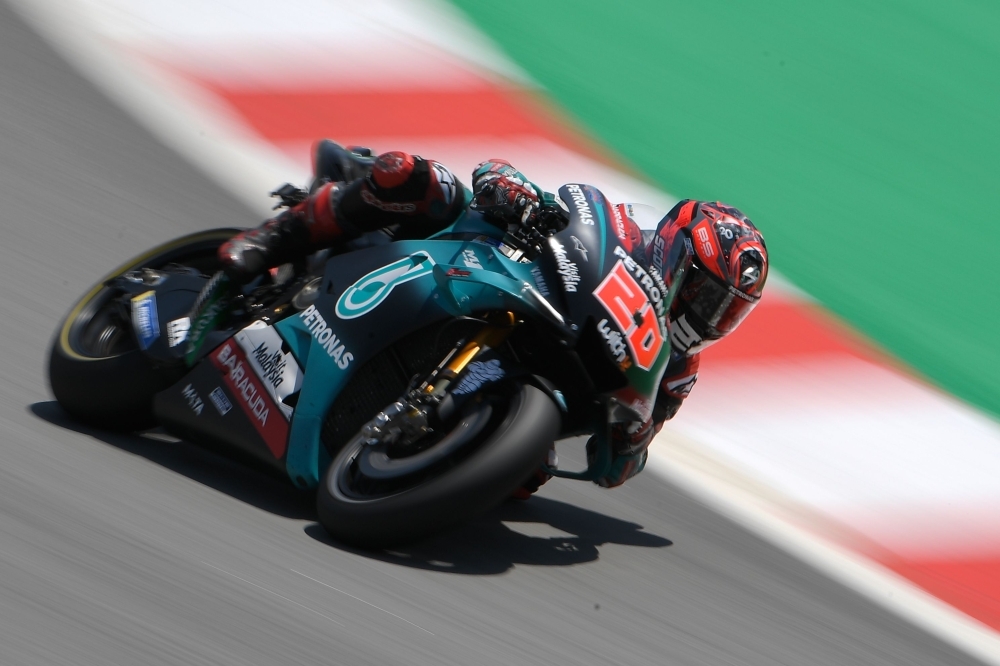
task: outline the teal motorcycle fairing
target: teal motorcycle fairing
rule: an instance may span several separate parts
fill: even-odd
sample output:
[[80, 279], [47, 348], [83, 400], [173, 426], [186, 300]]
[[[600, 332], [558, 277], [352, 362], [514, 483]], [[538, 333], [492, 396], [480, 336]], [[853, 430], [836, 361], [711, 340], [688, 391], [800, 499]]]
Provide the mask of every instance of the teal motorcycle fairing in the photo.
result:
[[[471, 212], [430, 239], [393, 242], [330, 257], [310, 303], [300, 305], [275, 323], [257, 323], [254, 331], [237, 335], [210, 351], [186, 377], [157, 397], [157, 413], [168, 428], [198, 442], [198, 433], [212, 431], [211, 438], [252, 448], [251, 455], [282, 467], [294, 484], [304, 488], [315, 487], [330, 457], [322, 442], [323, 426], [335, 401], [359, 370], [390, 346], [435, 323], [504, 310], [547, 330], [568, 354], [577, 348], [585, 366], [607, 366], [614, 379], [603, 401], [623, 412], [620, 419], [647, 416], [669, 355], [664, 316], [667, 295], [661, 281], [627, 255], [610, 205], [596, 188], [570, 184], [560, 189], [559, 196], [571, 213], [566, 227], [540, 242], [541, 253], [531, 259], [498, 228]], [[288, 383], [275, 385], [279, 366], [283, 382], [301, 382], [296, 393], [288, 393]], [[287, 442], [278, 442], [282, 420], [289, 413]], [[214, 407], [192, 411], [192, 396]], [[273, 329], [283, 344], [266, 343]], [[261, 410], [272, 403], [275, 409], [264, 414]], [[555, 387], [568, 393], [576, 387]]]

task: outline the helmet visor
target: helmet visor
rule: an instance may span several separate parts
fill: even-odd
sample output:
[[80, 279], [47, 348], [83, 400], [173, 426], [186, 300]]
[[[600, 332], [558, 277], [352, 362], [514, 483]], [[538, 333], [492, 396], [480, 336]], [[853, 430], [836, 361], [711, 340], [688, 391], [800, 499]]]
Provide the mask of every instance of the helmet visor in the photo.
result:
[[705, 270], [693, 265], [689, 276], [681, 290], [680, 298], [686, 304], [688, 309], [700, 318], [712, 330], [708, 333], [721, 337], [736, 329], [759, 301], [759, 297], [750, 296], [728, 285], [724, 284]]

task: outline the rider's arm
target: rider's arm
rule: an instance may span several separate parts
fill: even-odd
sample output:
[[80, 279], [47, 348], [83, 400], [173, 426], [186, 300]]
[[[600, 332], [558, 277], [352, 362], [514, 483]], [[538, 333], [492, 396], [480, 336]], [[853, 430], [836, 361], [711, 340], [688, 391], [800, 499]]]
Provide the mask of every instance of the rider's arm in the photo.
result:
[[673, 356], [668, 364], [653, 406], [653, 420], [655, 431], [659, 432], [664, 422], [673, 418], [697, 381], [700, 362], [700, 354], [695, 354], [691, 356], [681, 355]]
[[368, 175], [346, 184], [335, 209], [339, 223], [355, 235], [399, 224], [403, 235], [410, 238], [432, 235], [454, 221], [464, 210], [468, 202], [466, 189], [450, 170], [441, 163], [399, 151], [391, 151], [377, 156]]
[[655, 400], [651, 418], [647, 422], [615, 423], [611, 430], [612, 448], [612, 466], [607, 474], [595, 482], [604, 487], [614, 487], [620, 485], [643, 469], [648, 453], [647, 449], [653, 437], [662, 427], [664, 422], [674, 417], [696, 381], [700, 359], [697, 353], [691, 356], [677, 355], [670, 359]]

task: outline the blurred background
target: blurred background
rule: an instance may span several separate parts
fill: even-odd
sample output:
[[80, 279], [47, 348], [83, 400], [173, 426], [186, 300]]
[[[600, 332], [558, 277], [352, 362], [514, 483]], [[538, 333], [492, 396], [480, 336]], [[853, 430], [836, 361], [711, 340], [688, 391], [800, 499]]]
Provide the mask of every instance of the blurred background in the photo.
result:
[[[765, 234], [774, 270], [763, 303], [733, 337], [707, 351], [693, 396], [654, 444], [654, 455], [667, 466], [695, 458], [755, 493], [768, 510], [881, 565], [994, 629], [1000, 629], [1000, 346], [996, 344], [1000, 297], [992, 246], [1000, 93], [998, 82], [1000, 9], [987, 3], [881, 2], [676, 2], [371, 0], [363, 3], [328, 0], [177, 0], [20, 0], [13, 5], [78, 71], [236, 202], [221, 218], [185, 210], [184, 226], [254, 225], [268, 213], [267, 192], [282, 181], [306, 182], [312, 141], [322, 137], [379, 151], [400, 149], [443, 161], [461, 178], [484, 158], [503, 157], [547, 190], [569, 181], [594, 183], [614, 200], [648, 203], [667, 211], [680, 198], [719, 199], [742, 208]], [[150, 222], [124, 231], [135, 252], [182, 230]], [[120, 258], [92, 248], [77, 274], [86, 281]]]

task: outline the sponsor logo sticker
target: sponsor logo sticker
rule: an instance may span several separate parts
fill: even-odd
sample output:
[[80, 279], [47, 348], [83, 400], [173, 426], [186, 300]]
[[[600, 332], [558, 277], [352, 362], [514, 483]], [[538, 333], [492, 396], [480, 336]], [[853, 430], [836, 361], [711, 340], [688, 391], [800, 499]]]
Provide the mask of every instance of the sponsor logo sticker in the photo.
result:
[[621, 333], [616, 329], [611, 327], [606, 318], [599, 321], [597, 327], [599, 332], [605, 340], [608, 348], [622, 369], [627, 369], [631, 364], [628, 354], [628, 349]]
[[621, 241], [625, 241], [628, 236], [623, 218], [623, 210], [625, 207], [624, 203], [612, 207], [613, 217], [614, 215], [616, 234]]
[[566, 186], [571, 196], [572, 203], [575, 208], [581, 223], [587, 225], [595, 225], [594, 216], [591, 210], [590, 205], [582, 188], [576, 184], [570, 184]]
[[537, 289], [540, 294], [545, 297], [550, 297], [550, 292], [541, 270], [538, 266], [534, 266], [530, 271]]
[[211, 391], [209, 395], [211, 401], [221, 416], [225, 416], [232, 408], [232, 405], [228, 398], [225, 394], [221, 387], [217, 387]]
[[133, 326], [141, 349], [146, 350], [160, 335], [155, 293], [154, 291], [149, 291], [131, 298], [131, 309]]
[[[628, 272], [632, 274], [642, 287], [656, 311], [657, 317], [664, 317], [667, 312], [667, 306], [662, 302], [667, 292], [667, 287], [659, 273], [650, 272], [645, 269], [622, 248], [615, 247], [615, 256], [622, 260]], [[665, 327], [661, 326], [661, 331], [666, 331]]]
[[411, 213], [416, 211], [416, 205], [412, 203], [401, 203], [385, 202], [379, 199], [372, 194], [365, 188], [361, 188], [361, 196], [364, 201], [370, 205], [374, 206], [384, 211], [390, 212]]
[[189, 317], [178, 318], [167, 323], [166, 327], [168, 346], [172, 348], [186, 341], [191, 327], [191, 321]]
[[665, 239], [658, 232], [654, 237], [654, 251], [652, 255], [652, 266], [662, 277], [663, 271], [663, 266], [662, 266], [664, 255], [666, 250], [665, 245]]
[[615, 247], [614, 252], [622, 261], [627, 269], [637, 280], [646, 293], [654, 307], [659, 317], [664, 317], [666, 312], [663, 300], [667, 290], [658, 271], [650, 272], [645, 269], [620, 247]]
[[236, 397], [238, 403], [275, 457], [280, 458], [286, 450], [289, 425], [281, 411], [276, 408], [263, 385], [250, 368], [247, 358], [240, 346], [231, 339], [210, 355], [211, 362], [223, 375], [226, 385]]
[[298, 315], [310, 333], [323, 348], [326, 353], [337, 365], [341, 370], [346, 370], [354, 359], [353, 353], [347, 351], [345, 346], [339, 338], [335, 335], [323, 316], [319, 312], [314, 305], [310, 305]]
[[431, 274], [435, 262], [427, 252], [419, 251], [368, 273], [348, 288], [337, 301], [335, 311], [338, 317], [345, 320], [360, 317], [372, 311], [386, 299], [395, 287], [423, 276]]
[[715, 253], [709, 230], [708, 224], [704, 222], [694, 229], [694, 234], [704, 257], [709, 258], [715, 255]]
[[[650, 370], [663, 347], [664, 337], [661, 327], [663, 321], [654, 309], [654, 305], [633, 276], [626, 267], [625, 260], [620, 258], [593, 294], [606, 310], [617, 328], [621, 331], [635, 364], [643, 370]], [[641, 271], [643, 276], [648, 277], [648, 273], [633, 263], [634, 267]]]
[[241, 347], [258, 378], [262, 380], [265, 389], [286, 418], [290, 420], [293, 410], [291, 406], [284, 404], [285, 399], [300, 390], [303, 379], [303, 374], [292, 354], [283, 350], [283, 340], [274, 328], [259, 320], [237, 333], [234, 338]]
[[205, 405], [192, 384], [188, 384], [182, 391], [182, 393], [186, 399], [189, 406], [196, 415], [200, 416]]
[[477, 255], [476, 255], [475, 251], [470, 248], [462, 251], [462, 259], [464, 264], [467, 268], [482, 269], [482, 266]]
[[671, 324], [670, 329], [670, 340], [673, 348], [680, 352], [687, 352], [699, 346], [704, 341], [701, 337], [691, 326], [686, 319], [686, 313]]
[[676, 394], [683, 396], [687, 396], [690, 392], [696, 382], [698, 377], [697, 373], [691, 375], [667, 382], [667, 389]]
[[550, 238], [550, 243], [557, 266], [557, 272], [562, 280], [565, 292], [577, 292], [577, 287], [581, 280], [577, 264], [568, 259], [565, 247], [553, 238]]
[[585, 262], [589, 262], [588, 251], [586, 247], [583, 243], [579, 238], [575, 236], [570, 236], [574, 244], [574, 248], [581, 254], [582, 258]]

